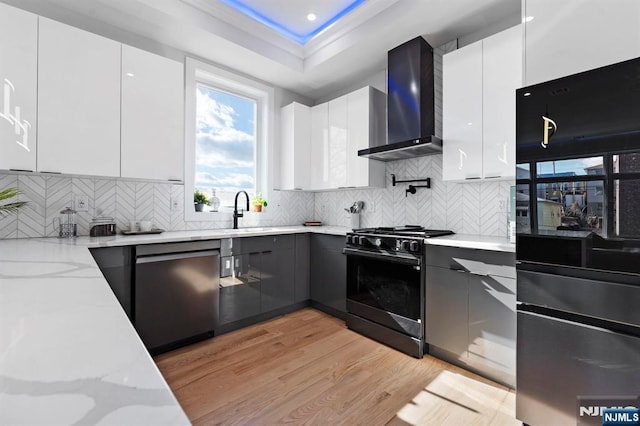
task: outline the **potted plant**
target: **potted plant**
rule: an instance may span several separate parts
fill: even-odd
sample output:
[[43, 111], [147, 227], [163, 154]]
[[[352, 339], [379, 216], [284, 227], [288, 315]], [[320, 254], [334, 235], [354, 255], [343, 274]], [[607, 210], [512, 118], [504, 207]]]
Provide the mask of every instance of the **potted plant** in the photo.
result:
[[[0, 204], [0, 217], [8, 215], [13, 213], [17, 213], [19, 209], [26, 205], [29, 202], [23, 201], [15, 201], [10, 203]], [[0, 202], [6, 201], [19, 195], [20, 193], [17, 189], [13, 188], [8, 188], [0, 191]]]
[[209, 200], [206, 195], [206, 194], [198, 190], [197, 189], [194, 193], [194, 199], [195, 211], [198, 212], [203, 212], [204, 210], [204, 206], [210, 204]]
[[267, 206], [267, 201], [263, 198], [261, 193], [257, 193], [257, 194], [253, 199], [252, 197], [251, 203], [253, 206], [253, 211], [256, 212], [261, 212], [263, 208]]

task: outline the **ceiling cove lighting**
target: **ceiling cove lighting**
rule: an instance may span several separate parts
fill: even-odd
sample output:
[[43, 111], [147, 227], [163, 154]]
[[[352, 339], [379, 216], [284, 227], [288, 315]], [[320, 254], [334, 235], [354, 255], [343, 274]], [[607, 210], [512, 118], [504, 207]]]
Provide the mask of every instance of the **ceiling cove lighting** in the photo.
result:
[[[284, 24], [275, 21], [243, 3], [242, 0], [221, 0], [221, 2], [231, 7], [249, 17], [276, 31], [294, 41], [302, 45], [306, 44], [310, 40], [353, 10], [365, 2], [365, 0], [356, 0], [352, 1], [345, 7], [329, 19], [319, 24], [315, 29], [303, 34], [298, 33], [290, 29]], [[309, 17], [310, 13], [306, 18], [312, 21]]]

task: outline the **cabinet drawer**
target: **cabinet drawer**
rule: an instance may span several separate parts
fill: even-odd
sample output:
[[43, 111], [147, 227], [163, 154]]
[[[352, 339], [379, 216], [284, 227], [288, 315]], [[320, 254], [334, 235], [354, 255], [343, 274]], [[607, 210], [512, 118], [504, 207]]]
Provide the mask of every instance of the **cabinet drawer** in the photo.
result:
[[426, 246], [426, 258], [425, 263], [428, 265], [457, 270], [463, 270], [478, 275], [493, 275], [514, 278], [516, 277], [515, 266], [515, 253], [500, 252], [484, 250], [469, 249], [452, 247], [432, 246]]

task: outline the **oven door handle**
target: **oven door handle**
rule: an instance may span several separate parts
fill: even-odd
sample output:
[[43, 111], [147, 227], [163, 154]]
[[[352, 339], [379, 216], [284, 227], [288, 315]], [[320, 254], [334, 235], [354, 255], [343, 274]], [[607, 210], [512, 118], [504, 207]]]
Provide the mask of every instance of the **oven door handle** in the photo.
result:
[[343, 254], [350, 256], [363, 257], [382, 260], [397, 263], [408, 265], [415, 266], [419, 269], [422, 261], [418, 258], [413, 256], [407, 256], [399, 254], [395, 255], [389, 255], [358, 250], [359, 249], [343, 248]]

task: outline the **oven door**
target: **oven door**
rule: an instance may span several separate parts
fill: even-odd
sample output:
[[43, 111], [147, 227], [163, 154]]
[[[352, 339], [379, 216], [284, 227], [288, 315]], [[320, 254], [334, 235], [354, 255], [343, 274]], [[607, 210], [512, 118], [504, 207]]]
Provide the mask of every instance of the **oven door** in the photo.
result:
[[343, 251], [347, 256], [347, 311], [352, 314], [390, 328], [421, 340], [424, 335], [424, 323], [422, 319], [424, 314], [424, 306], [421, 302], [424, 298], [423, 278], [420, 257], [394, 254], [390, 255], [347, 248]]

